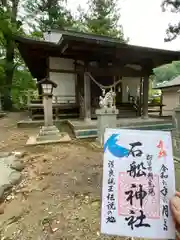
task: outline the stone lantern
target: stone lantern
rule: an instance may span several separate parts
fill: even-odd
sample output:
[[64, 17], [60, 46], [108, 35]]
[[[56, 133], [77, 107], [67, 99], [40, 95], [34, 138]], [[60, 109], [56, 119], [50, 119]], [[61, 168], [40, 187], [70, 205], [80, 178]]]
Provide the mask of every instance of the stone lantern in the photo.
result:
[[44, 116], [44, 126], [42, 126], [38, 135], [30, 137], [28, 141], [27, 140], [27, 145], [33, 145], [44, 144], [62, 142], [68, 142], [71, 140], [68, 134], [66, 133], [60, 133], [58, 129], [53, 123], [53, 109], [52, 104], [53, 88], [57, 88], [57, 84], [47, 78], [45, 78], [43, 79], [36, 84], [39, 85], [40, 85], [42, 89]]
[[43, 79], [36, 84], [39, 85], [42, 87], [43, 97], [44, 116], [44, 127], [53, 126], [53, 111], [52, 104], [53, 88], [56, 88], [57, 86], [57, 84], [47, 78], [45, 78]]

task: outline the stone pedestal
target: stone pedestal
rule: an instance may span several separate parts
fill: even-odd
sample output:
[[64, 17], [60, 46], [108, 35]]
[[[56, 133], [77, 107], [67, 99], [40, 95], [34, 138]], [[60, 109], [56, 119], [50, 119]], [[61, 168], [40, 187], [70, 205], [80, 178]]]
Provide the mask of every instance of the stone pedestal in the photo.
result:
[[[64, 142], [69, 142], [71, 139], [67, 133], [60, 133], [58, 129], [54, 124], [53, 126], [53, 117], [52, 98], [52, 93], [53, 87], [57, 87], [57, 84], [53, 82], [47, 78], [45, 78], [38, 82], [38, 87], [40, 84], [43, 89], [44, 94], [43, 95], [44, 115], [44, 125], [45, 126], [41, 127], [39, 134], [35, 136], [31, 136], [28, 140], [26, 144], [27, 145], [31, 145], [46, 144]], [[51, 90], [50, 93], [49, 92], [48, 94], [49, 90]]]
[[97, 118], [97, 122], [98, 136], [97, 140], [100, 145], [103, 146], [104, 142], [104, 133], [106, 128], [116, 128], [117, 120], [117, 116], [119, 112], [117, 109], [109, 108], [104, 108], [100, 109], [97, 109], [96, 112]]
[[60, 137], [60, 133], [58, 129], [55, 125], [51, 126], [45, 126], [41, 127], [40, 131], [37, 137], [37, 141], [52, 140], [58, 140]]
[[174, 109], [173, 120], [173, 124], [177, 132], [180, 132], [180, 105]]
[[57, 143], [61, 143], [70, 142], [71, 140], [71, 139], [68, 134], [68, 133], [63, 132], [59, 132], [59, 131], [56, 126], [52, 125], [54, 126], [45, 126], [41, 127], [39, 134], [35, 136], [31, 136], [28, 140], [26, 144], [29, 145], [35, 145], [46, 144]]

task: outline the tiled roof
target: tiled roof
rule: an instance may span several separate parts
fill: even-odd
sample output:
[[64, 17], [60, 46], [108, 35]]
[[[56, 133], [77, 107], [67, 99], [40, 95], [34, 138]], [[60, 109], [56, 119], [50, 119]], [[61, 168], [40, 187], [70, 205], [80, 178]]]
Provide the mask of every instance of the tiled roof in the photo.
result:
[[155, 89], [156, 88], [160, 88], [158, 89], [171, 87], [178, 86], [180, 85], [180, 75], [171, 80], [167, 82], [160, 84], [156, 85]]

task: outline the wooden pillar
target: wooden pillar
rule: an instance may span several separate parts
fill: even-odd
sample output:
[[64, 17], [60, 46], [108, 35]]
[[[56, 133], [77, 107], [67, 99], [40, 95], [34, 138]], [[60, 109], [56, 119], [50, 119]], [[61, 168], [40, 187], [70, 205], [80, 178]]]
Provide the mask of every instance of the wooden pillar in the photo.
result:
[[145, 76], [143, 82], [143, 116], [141, 117], [145, 118], [148, 118], [148, 101], [149, 85], [149, 76]]
[[[75, 91], [76, 97], [75, 95], [76, 100], [76, 104], [80, 105], [79, 104], [80, 100], [79, 102], [79, 97], [78, 84], [79, 86], [78, 79], [78, 75], [79, 74], [75, 73]], [[76, 72], [77, 68], [77, 62], [75, 59], [74, 65], [74, 69]]]
[[[115, 84], [117, 80], [117, 76], [114, 76], [114, 80], [113, 78], [114, 84], [114, 89], [113, 90], [115, 93], [116, 94], [116, 85]], [[116, 108], [116, 96], [114, 98], [114, 103], [113, 103]]]
[[84, 104], [85, 106], [84, 101], [84, 73], [80, 73], [82, 74], [78, 74], [78, 90], [77, 88], [78, 95], [78, 99], [79, 109], [80, 119], [84, 119]]
[[91, 81], [89, 76], [85, 73], [84, 74], [84, 117], [85, 121], [90, 121], [91, 119]]
[[142, 96], [143, 92], [143, 79], [141, 76], [140, 80], [140, 84], [139, 95], [139, 107], [138, 112], [140, 117], [142, 114], [142, 98], [143, 94]]

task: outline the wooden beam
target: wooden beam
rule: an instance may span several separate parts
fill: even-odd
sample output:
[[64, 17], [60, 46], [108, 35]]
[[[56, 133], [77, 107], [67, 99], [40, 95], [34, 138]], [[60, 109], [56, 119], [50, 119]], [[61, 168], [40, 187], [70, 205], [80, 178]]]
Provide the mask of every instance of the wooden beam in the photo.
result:
[[[140, 77], [142, 76], [142, 72], [141, 71], [137, 71], [133, 69], [129, 68], [122, 67], [116, 68], [111, 67], [107, 68], [106, 68], [88, 67], [87, 71], [92, 73], [93, 74], [97, 76], [109, 76], [120, 75], [126, 77]], [[49, 72], [64, 73], [72, 73], [76, 74], [81, 73], [84, 71], [84, 67], [77, 66], [76, 69], [77, 70], [70, 70], [58, 69], [54, 69], [50, 68], [49, 71]]]
[[100, 68], [90, 67], [89, 66], [88, 71], [98, 76], [112, 76], [117, 75], [118, 77], [118, 75], [126, 77], [140, 77], [142, 73], [140, 72], [142, 71], [137, 71], [133, 69], [129, 68], [121, 67], [117, 68], [119, 67], [113, 68], [114, 67], [110, 68], [112, 67], [106, 68]]
[[143, 115], [142, 114], [142, 110], [141, 112], [142, 108], [142, 100], [143, 86], [143, 79], [141, 76], [140, 81], [140, 86], [139, 99], [139, 116]]
[[163, 59], [169, 59], [170, 63], [172, 61], [172, 57], [167, 54], [163, 54], [163, 55], [159, 53], [151, 51], [149, 51], [139, 48], [141, 49], [134, 49], [129, 47], [125, 48], [121, 48], [110, 46], [109, 47], [105, 46], [90, 44], [92, 45], [84, 45], [76, 43], [73, 47], [73, 44], [67, 53], [67, 54], [71, 52], [72, 53], [78, 54], [79, 53], [85, 53], [90, 56], [92, 53], [96, 53], [96, 57], [98, 57], [98, 55], [103, 55], [103, 57], [108, 56], [112, 56], [112, 58], [122, 59], [126, 59], [129, 61], [126, 63], [132, 63], [130, 62], [134, 57], [134, 60], [138, 59], [138, 62], [146, 60], [159, 58], [161, 56], [162, 58], [160, 66], [161, 64], [162, 66]]
[[49, 72], [62, 73], [72, 74], [73, 72], [75, 74], [79, 72], [80, 71], [74, 70], [70, 70], [58, 69], [54, 69], [50, 68], [49, 71]]

